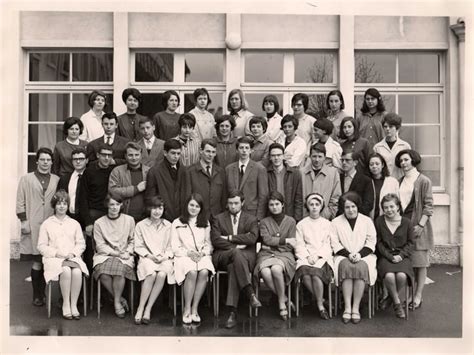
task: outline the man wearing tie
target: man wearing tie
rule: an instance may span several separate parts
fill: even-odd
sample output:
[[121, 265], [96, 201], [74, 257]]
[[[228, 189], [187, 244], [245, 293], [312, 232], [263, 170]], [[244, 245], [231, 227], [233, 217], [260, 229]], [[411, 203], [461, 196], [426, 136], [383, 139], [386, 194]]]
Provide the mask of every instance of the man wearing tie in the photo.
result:
[[228, 191], [238, 190], [242, 192], [246, 202], [243, 208], [245, 212], [247, 212], [255, 216], [260, 220], [265, 217], [267, 208], [266, 203], [268, 192], [268, 182], [266, 169], [259, 163], [255, 162], [250, 159], [250, 154], [252, 153], [253, 139], [248, 137], [240, 137], [236, 144], [239, 157], [238, 161], [226, 167], [226, 179]]
[[228, 283], [226, 304], [229, 308], [229, 316], [226, 322], [226, 328], [233, 328], [237, 323], [237, 310], [239, 299], [240, 291], [243, 290], [249, 299], [251, 307], [256, 308], [262, 306], [256, 295], [252, 286], [251, 273], [254, 269], [256, 258], [256, 244], [259, 232], [257, 219], [252, 215], [247, 213], [242, 210], [244, 203], [244, 195], [237, 190], [230, 193], [227, 199], [227, 206], [228, 210], [216, 216], [212, 222], [211, 237], [211, 241], [214, 248], [212, 257], [216, 270], [225, 270], [228, 274]]
[[87, 156], [89, 163], [95, 161], [100, 148], [104, 144], [110, 146], [113, 151], [113, 155], [111, 163], [113, 165], [120, 165], [125, 163], [125, 146], [130, 140], [117, 134], [118, 124], [117, 115], [113, 112], [107, 112], [102, 117], [102, 125], [104, 129], [104, 135], [90, 142], [87, 146]]
[[155, 125], [153, 121], [148, 117], [142, 117], [139, 122], [139, 127], [142, 138], [138, 142], [142, 149], [142, 163], [152, 168], [159, 160], [163, 159], [163, 154], [164, 140], [158, 139], [155, 135]]

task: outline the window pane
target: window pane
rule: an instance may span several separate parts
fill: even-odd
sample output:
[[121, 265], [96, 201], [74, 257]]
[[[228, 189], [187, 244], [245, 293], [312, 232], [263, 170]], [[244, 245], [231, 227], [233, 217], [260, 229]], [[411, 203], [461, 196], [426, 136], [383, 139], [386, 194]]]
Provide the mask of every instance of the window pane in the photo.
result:
[[399, 83], [439, 83], [439, 55], [435, 54], [399, 54]]
[[[395, 112], [395, 95], [392, 95], [382, 94], [382, 99], [385, 106], [385, 110], [388, 112]], [[355, 99], [354, 104], [356, 116], [360, 114], [363, 103], [363, 95], [355, 95]]]
[[52, 122], [50, 121], [62, 122], [65, 118], [69, 116], [69, 94], [60, 94], [52, 93], [50, 94], [29, 94], [29, 106], [28, 121], [35, 121]]
[[298, 53], [294, 55], [295, 69], [295, 83], [333, 83], [334, 54], [302, 53]]
[[362, 53], [355, 53], [355, 83], [395, 83], [396, 67], [396, 54], [384, 54]]
[[172, 53], [136, 53], [135, 60], [135, 80], [141, 82], [173, 82], [174, 57]]
[[162, 104], [162, 99], [163, 93], [147, 93], [142, 95], [142, 101], [138, 110], [137, 111], [141, 114], [146, 116], [151, 117], [158, 112], [165, 110], [165, 108]]
[[29, 53], [29, 81], [69, 81], [69, 60], [70, 56], [69, 53]]
[[[223, 93], [211, 93], [209, 94], [211, 101], [207, 109], [214, 117], [218, 117], [222, 115], [223, 113]], [[188, 93], [186, 94], [185, 95], [185, 112], [189, 112], [191, 110], [195, 107], [195, 104], [193, 94], [189, 93]]]
[[[271, 93], [250, 93], [252, 94], [245, 94], [245, 97], [249, 106], [249, 111], [253, 113], [255, 115], [266, 117], [265, 113], [262, 109], [262, 105], [264, 97]], [[282, 115], [283, 109], [282, 111], [283, 105], [283, 95], [281, 94], [276, 94], [272, 93], [272, 94], [276, 96], [280, 105], [280, 107], [279, 114]]]
[[185, 82], [223, 82], [224, 62], [224, 57], [223, 53], [187, 53], [185, 56]]
[[73, 53], [73, 81], [113, 81], [113, 53]]
[[[90, 110], [88, 103], [88, 98], [91, 93], [80, 93], [78, 94], [73, 94], [72, 96], [73, 104], [72, 102], [73, 111], [72, 115], [79, 118], [85, 113]], [[113, 111], [113, 94], [106, 94], [106, 104], [104, 108], [104, 112]], [[123, 110], [125, 111], [125, 105]]]
[[274, 83], [283, 82], [283, 61], [284, 55], [281, 53], [270, 53], [267, 52], [263, 53], [245, 53], [245, 82]]
[[28, 155], [28, 161], [27, 165], [28, 173], [31, 172], [33, 172], [36, 168], [37, 167], [36, 162], [36, 156], [34, 155]]
[[440, 175], [441, 177], [440, 168], [441, 162], [440, 164], [441, 158], [439, 157], [422, 157], [422, 160], [420, 164], [417, 168], [421, 172], [430, 178], [433, 186], [441, 186]]
[[399, 107], [398, 111], [403, 119], [403, 123], [440, 123], [439, 100], [439, 95], [433, 94], [429, 94], [427, 95], [399, 95]]
[[28, 152], [36, 152], [39, 147], [47, 147], [53, 149], [57, 142], [64, 140], [62, 129], [62, 124], [30, 124], [28, 128]]
[[404, 140], [408, 142], [414, 150], [418, 151], [422, 155], [440, 155], [440, 126], [402, 126], [400, 132], [400, 137]]
[[308, 96], [309, 98], [308, 111], [315, 113], [318, 118], [327, 116], [326, 115], [326, 95], [322, 94], [312, 94], [314, 95], [309, 94]]

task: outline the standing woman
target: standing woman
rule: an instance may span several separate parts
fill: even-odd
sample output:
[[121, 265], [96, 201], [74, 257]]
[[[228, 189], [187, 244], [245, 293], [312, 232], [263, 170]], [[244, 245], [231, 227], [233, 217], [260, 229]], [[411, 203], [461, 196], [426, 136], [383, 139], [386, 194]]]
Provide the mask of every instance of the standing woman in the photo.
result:
[[125, 284], [125, 278], [132, 280], [136, 280], [134, 269], [134, 260], [133, 256], [134, 246], [134, 239], [133, 239], [135, 224], [133, 217], [121, 213], [123, 200], [119, 197], [108, 194], [104, 202], [108, 210], [107, 215], [100, 218], [95, 221], [93, 230], [96, 247], [96, 252], [93, 258], [93, 275], [95, 279], [99, 279], [101, 283], [112, 296], [114, 301], [115, 314], [120, 318], [124, 318], [129, 309], [127, 302], [122, 296]]
[[282, 134], [281, 127], [281, 123], [282, 117], [279, 113], [280, 106], [278, 99], [275, 95], [268, 95], [264, 97], [262, 104], [262, 109], [266, 114], [267, 124], [268, 122], [267, 132], [266, 132], [269, 138], [272, 142], [276, 142]]
[[265, 283], [278, 298], [279, 313], [283, 320], [288, 320], [288, 310], [286, 305], [288, 298], [285, 292], [286, 287], [292, 280], [295, 273], [295, 261], [294, 250], [296, 243], [295, 235], [296, 233], [296, 221], [291, 217], [286, 215], [284, 211], [285, 203], [284, 198], [277, 190], [270, 193], [268, 200], [268, 208], [271, 215], [263, 219], [260, 223], [260, 235], [262, 239], [262, 245], [257, 257], [256, 265], [254, 271], [254, 275], [258, 280], [259, 274], [263, 278]]
[[80, 314], [77, 307], [78, 298], [80, 294], [82, 283], [82, 273], [89, 275], [86, 264], [82, 260], [81, 256], [85, 249], [85, 243], [80, 224], [73, 219], [67, 216], [70, 200], [66, 190], [58, 190], [51, 200], [51, 205], [55, 211], [53, 216], [49, 217], [40, 227], [38, 243], [38, 249], [43, 256], [44, 272], [45, 283], [47, 283], [52, 280], [57, 280], [58, 275], [63, 304], [62, 306], [63, 318], [80, 320]]
[[201, 141], [205, 139], [209, 139], [214, 138], [216, 134], [215, 125], [215, 121], [214, 117], [207, 109], [211, 101], [209, 94], [206, 88], [199, 88], [194, 91], [193, 95], [195, 103], [195, 108], [188, 112], [193, 114], [196, 119], [195, 135], [198, 140]]
[[135, 142], [139, 141], [142, 137], [140, 130], [139, 124], [140, 120], [145, 118], [145, 116], [138, 114], [137, 110], [141, 102], [142, 96], [139, 90], [134, 88], [126, 88], [122, 93], [122, 100], [126, 106], [126, 112], [117, 117], [118, 127], [118, 135], [119, 135], [128, 139]]
[[344, 140], [341, 144], [343, 151], [350, 150], [357, 154], [358, 158], [357, 170], [367, 175], [368, 175], [367, 166], [368, 168], [368, 156], [372, 153], [372, 149], [368, 140], [360, 136], [359, 126], [359, 122], [352, 117], [349, 116], [342, 119], [339, 132], [339, 138]]
[[281, 128], [284, 134], [280, 142], [285, 148], [284, 157], [286, 164], [290, 167], [301, 167], [305, 159], [307, 148], [305, 140], [297, 135], [296, 132], [298, 128], [299, 122], [293, 115], [286, 114], [281, 121]]
[[206, 216], [201, 195], [196, 193], [191, 195], [186, 201], [183, 213], [180, 217], [174, 220], [171, 226], [171, 244], [174, 255], [174, 267], [176, 282], [180, 285], [184, 282], [183, 290], [184, 294], [183, 323], [188, 324], [193, 322], [200, 323], [201, 319], [198, 313], [199, 304], [206, 287], [209, 273], [214, 274], [215, 270], [212, 262], [211, 255], [213, 250], [210, 238], [210, 226]]
[[342, 195], [339, 200], [339, 207], [344, 213], [332, 220], [333, 232], [331, 239], [331, 243], [335, 256], [334, 260], [336, 273], [336, 284], [342, 286], [342, 290], [344, 302], [344, 311], [342, 317], [343, 322], [346, 324], [350, 321], [355, 324], [359, 323], [361, 319], [359, 308], [366, 284], [371, 285], [375, 284], [377, 275], [375, 250], [376, 246], [376, 231], [373, 223], [371, 219], [359, 212], [362, 201], [361, 197], [355, 192], [349, 191]]
[[341, 90], [333, 90], [328, 93], [326, 100], [327, 118], [333, 123], [334, 127], [331, 137], [335, 140], [339, 142], [340, 140], [338, 136], [340, 130], [340, 126], [343, 118], [349, 116], [343, 109], [345, 108], [344, 99]]
[[406, 286], [408, 276], [413, 286], [414, 275], [413, 268], [410, 258], [414, 243], [413, 230], [410, 224], [410, 220], [400, 215], [401, 211], [400, 201], [397, 195], [393, 194], [388, 194], [383, 197], [381, 202], [384, 214], [376, 219], [375, 225], [377, 233], [377, 249], [379, 253], [379, 257], [377, 260], [377, 268], [379, 276], [383, 281], [384, 286], [388, 291], [389, 297], [384, 298], [381, 303], [383, 309], [387, 307], [389, 303], [393, 303], [396, 316], [404, 319], [406, 315], [400, 301], [399, 294]]
[[415, 244], [411, 259], [416, 275], [416, 290], [414, 298], [410, 304], [410, 309], [416, 309], [420, 307], [422, 303], [422, 294], [427, 275], [427, 269], [430, 265], [428, 251], [434, 247], [434, 239], [432, 226], [430, 221], [434, 211], [431, 180], [426, 176], [420, 173], [416, 168], [421, 162], [421, 158], [418, 152], [411, 150], [403, 150], [398, 153], [395, 159], [395, 165], [403, 170], [404, 176], [400, 181], [400, 199], [403, 212], [403, 216], [409, 219], [414, 232]]
[[391, 177], [385, 160], [381, 154], [377, 153], [372, 153], [369, 157], [369, 171], [372, 182], [374, 193], [374, 207], [370, 214], [373, 220], [376, 220], [378, 216], [382, 215], [383, 213], [381, 202], [384, 196], [390, 193], [399, 196], [399, 182], [395, 178]]
[[306, 198], [305, 207], [310, 214], [299, 222], [296, 227], [296, 247], [295, 251], [297, 259], [297, 268], [295, 280], [302, 278], [302, 282], [311, 293], [315, 296], [320, 317], [325, 320], [329, 319], [328, 313], [324, 306], [323, 301], [324, 284], [330, 284], [333, 273], [333, 263], [331, 243], [331, 232], [332, 228], [330, 222], [319, 214], [324, 208], [324, 197], [318, 193], [311, 193]]
[[215, 126], [216, 132], [216, 137], [215, 139], [217, 147], [216, 150], [216, 156], [215, 160], [216, 164], [225, 169], [228, 165], [238, 160], [238, 153], [236, 147], [237, 138], [233, 134], [236, 125], [234, 117], [230, 115], [223, 115], [216, 118], [216, 122]]
[[248, 111], [248, 105], [243, 94], [242, 90], [238, 89], [233, 89], [229, 94], [228, 99], [227, 106], [230, 115], [234, 117], [236, 125], [234, 133], [237, 138], [242, 136], [251, 134], [250, 129], [248, 122], [253, 115], [252, 113]]
[[138, 281], [143, 281], [142, 284], [139, 304], [135, 317], [135, 324], [143, 324], [148, 325], [150, 321], [152, 308], [156, 300], [160, 294], [166, 279], [169, 284], [174, 284], [173, 255], [171, 248], [170, 237], [170, 222], [162, 218], [164, 210], [164, 205], [161, 197], [157, 196], [146, 201], [146, 210], [147, 218], [137, 223], [134, 236], [135, 244], [134, 251], [139, 257], [137, 268]]
[[76, 117], [67, 117], [63, 125], [63, 133], [65, 137], [65, 140], [58, 142], [54, 148], [53, 157], [53, 172], [60, 177], [68, 173], [72, 173], [74, 169], [72, 162], [72, 151], [80, 147], [86, 147], [88, 142], [79, 138], [79, 137], [83, 132], [84, 126], [81, 120]]
[[360, 134], [361, 137], [367, 139], [371, 148], [383, 139], [383, 133], [382, 122], [386, 112], [382, 97], [378, 90], [374, 88], [368, 88], [364, 95], [364, 102], [361, 110], [361, 114], [356, 118], [359, 124]]
[[160, 139], [165, 141], [171, 138], [173, 138], [180, 134], [180, 129], [178, 121], [180, 114], [176, 112], [178, 107], [180, 103], [180, 99], [178, 93], [173, 90], [169, 90], [163, 93], [162, 102], [162, 106], [167, 108], [163, 111], [159, 112], [154, 115], [153, 119], [156, 127], [155, 134]]
[[89, 96], [88, 100], [88, 104], [91, 109], [87, 112], [83, 114], [80, 118], [83, 124], [83, 129], [82, 133], [79, 138], [88, 142], [92, 141], [103, 136], [104, 134], [104, 130], [102, 124], [102, 117], [105, 113], [104, 110], [106, 103], [106, 95], [102, 91], [94, 90]]

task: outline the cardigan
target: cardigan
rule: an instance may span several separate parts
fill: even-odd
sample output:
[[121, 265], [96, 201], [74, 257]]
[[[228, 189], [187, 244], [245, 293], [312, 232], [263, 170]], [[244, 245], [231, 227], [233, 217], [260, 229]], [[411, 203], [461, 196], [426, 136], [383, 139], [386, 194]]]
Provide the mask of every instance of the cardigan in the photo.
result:
[[55, 146], [53, 154], [53, 163], [52, 172], [60, 177], [74, 171], [74, 167], [72, 163], [72, 151], [80, 147], [85, 148], [87, 147], [87, 141], [79, 140], [79, 144], [75, 145], [66, 140], [58, 142]]

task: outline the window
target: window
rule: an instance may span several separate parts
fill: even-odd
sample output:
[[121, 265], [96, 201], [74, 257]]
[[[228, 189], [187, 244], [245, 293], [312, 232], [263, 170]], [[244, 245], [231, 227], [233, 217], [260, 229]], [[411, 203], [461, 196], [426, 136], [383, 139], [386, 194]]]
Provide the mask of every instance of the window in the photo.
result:
[[48, 147], [53, 149], [57, 142], [63, 140], [62, 126], [65, 118], [72, 116], [79, 117], [90, 109], [87, 102], [90, 92], [95, 89], [104, 91], [107, 96], [107, 105], [105, 110], [112, 110], [113, 98], [112, 94], [113, 84], [113, 55], [111, 51], [99, 50], [97, 51], [70, 51], [66, 52], [52, 51], [32, 51], [27, 53], [28, 67], [27, 80], [25, 86], [28, 108], [28, 141], [27, 145], [28, 159], [28, 171], [35, 170], [35, 152], [40, 147]]
[[411, 145], [422, 157], [422, 162], [419, 169], [431, 179], [436, 190], [441, 190], [444, 185], [443, 169], [444, 159], [444, 145], [443, 116], [444, 98], [443, 57], [440, 53], [432, 52], [385, 52], [357, 51], [355, 57], [355, 107], [356, 113], [361, 111], [364, 91], [370, 87], [376, 87], [381, 92], [387, 112], [397, 112], [403, 120], [400, 137]]

